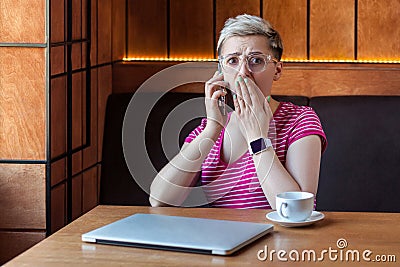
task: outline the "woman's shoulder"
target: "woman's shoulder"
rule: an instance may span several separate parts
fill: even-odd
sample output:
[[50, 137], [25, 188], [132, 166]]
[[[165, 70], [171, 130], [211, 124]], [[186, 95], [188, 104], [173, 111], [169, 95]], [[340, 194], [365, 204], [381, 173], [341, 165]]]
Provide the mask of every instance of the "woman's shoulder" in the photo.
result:
[[280, 106], [278, 111], [276, 115], [280, 117], [288, 117], [292, 118], [295, 117], [299, 117], [308, 115], [312, 115], [316, 114], [312, 107], [307, 106], [303, 106], [297, 105], [291, 102], [280, 102]]

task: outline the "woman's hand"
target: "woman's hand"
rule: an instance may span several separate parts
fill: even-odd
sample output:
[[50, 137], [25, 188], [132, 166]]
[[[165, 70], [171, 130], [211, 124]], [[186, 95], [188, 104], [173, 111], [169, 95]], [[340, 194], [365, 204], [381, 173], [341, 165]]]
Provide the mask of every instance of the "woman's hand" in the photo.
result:
[[241, 132], [246, 139], [248, 143], [261, 137], [267, 137], [269, 129], [270, 122], [273, 116], [272, 112], [269, 105], [261, 91], [255, 83], [250, 79], [239, 76], [235, 84], [236, 97], [234, 95], [234, 101], [235, 111], [239, 120]]
[[205, 104], [207, 116], [207, 124], [206, 128], [210, 129], [213, 131], [220, 131], [224, 127], [226, 120], [226, 116], [222, 115], [218, 105], [218, 100], [221, 96], [225, 96], [227, 93], [226, 89], [221, 90], [221, 88], [228, 88], [228, 83], [223, 80], [223, 75], [218, 70], [210, 80], [206, 82], [205, 87]]

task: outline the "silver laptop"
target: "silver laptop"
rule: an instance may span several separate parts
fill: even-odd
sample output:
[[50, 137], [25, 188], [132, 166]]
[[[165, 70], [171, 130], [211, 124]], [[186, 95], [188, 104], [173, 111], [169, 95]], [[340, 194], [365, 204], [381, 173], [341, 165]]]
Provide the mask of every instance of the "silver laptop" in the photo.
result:
[[168, 250], [208, 254], [223, 255], [229, 255], [257, 239], [265, 235], [273, 230], [273, 225], [269, 224], [208, 219], [171, 216], [152, 214], [142, 214], [138, 213], [89, 232], [82, 235], [82, 241], [94, 243], [127, 246]]

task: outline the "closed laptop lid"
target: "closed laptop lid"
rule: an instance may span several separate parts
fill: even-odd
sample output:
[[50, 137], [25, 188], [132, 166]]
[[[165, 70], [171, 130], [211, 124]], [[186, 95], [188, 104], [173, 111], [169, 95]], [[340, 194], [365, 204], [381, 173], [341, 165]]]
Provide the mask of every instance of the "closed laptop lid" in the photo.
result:
[[82, 241], [95, 243], [117, 245], [151, 248], [169, 250], [190, 252], [223, 255], [229, 255], [248, 244], [273, 230], [273, 225], [261, 223], [244, 222], [185, 217], [150, 214], [142, 214], [138, 213], [94, 230], [82, 235]]

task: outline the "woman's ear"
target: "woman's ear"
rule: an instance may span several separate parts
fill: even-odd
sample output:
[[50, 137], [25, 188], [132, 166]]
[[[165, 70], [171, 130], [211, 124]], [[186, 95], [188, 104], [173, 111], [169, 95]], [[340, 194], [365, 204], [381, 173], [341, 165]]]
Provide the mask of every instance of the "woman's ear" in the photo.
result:
[[279, 79], [281, 76], [283, 68], [283, 64], [280, 60], [280, 62], [277, 62], [275, 68], [275, 73], [273, 79], [275, 81], [279, 80]]

